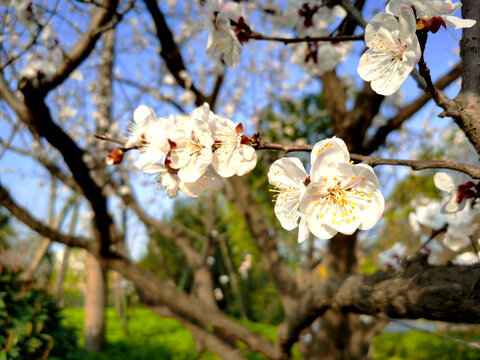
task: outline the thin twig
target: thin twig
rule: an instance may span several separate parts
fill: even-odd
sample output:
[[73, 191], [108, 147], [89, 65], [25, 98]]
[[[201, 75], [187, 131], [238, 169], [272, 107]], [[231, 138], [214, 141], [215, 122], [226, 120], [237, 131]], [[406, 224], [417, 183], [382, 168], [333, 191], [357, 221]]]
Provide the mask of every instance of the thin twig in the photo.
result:
[[[350, 154], [351, 159], [355, 160], [374, 167], [378, 165], [386, 165], [407, 166], [415, 170], [419, 170], [435, 168], [450, 169], [465, 173], [476, 179], [480, 179], [480, 167], [455, 161], [451, 159], [439, 160], [413, 160], [391, 159], [387, 159], [354, 154]], [[255, 148], [259, 150], [279, 150], [288, 153], [288, 152], [301, 151], [308, 152], [312, 150], [313, 146], [309, 145], [287, 145], [267, 143], [261, 141], [256, 144]]]
[[450, 99], [442, 92], [437, 89], [433, 83], [430, 73], [430, 69], [428, 68], [426, 63], [424, 59], [424, 54], [427, 40], [428, 36], [428, 32], [421, 30], [416, 32], [419, 42], [421, 50], [421, 56], [420, 60], [418, 64], [420, 74], [425, 81], [426, 85], [425, 91], [435, 102], [439, 107], [443, 108], [446, 112], [451, 113], [456, 111], [456, 106], [454, 101]]
[[424, 242], [421, 246], [417, 251], [417, 254], [421, 252], [423, 249], [427, 247], [427, 246], [435, 237], [444, 232], [447, 230], [448, 225], [447, 224], [442, 227], [442, 228], [437, 230], [433, 230], [428, 240]]
[[364, 40], [364, 34], [358, 35], [344, 35], [334, 36], [306, 37], [290, 38], [280, 37], [276, 37], [268, 36], [252, 31], [248, 32], [242, 32], [242, 37], [255, 40], [262, 40], [280, 42], [286, 44], [306, 42], [321, 42], [319, 41], [328, 42], [334, 42], [353, 41]]
[[[458, 171], [466, 174], [475, 179], [480, 179], [480, 167], [455, 161], [451, 159], [439, 160], [416, 160], [388, 159], [354, 154], [350, 154], [351, 159], [374, 167], [380, 165], [384, 165], [407, 166], [416, 171], [420, 170], [436, 168], [437, 169], [449, 169]], [[252, 139], [253, 147], [257, 150], [278, 150], [286, 153], [298, 151], [305, 152], [310, 152], [314, 147], [310, 145], [286, 145], [271, 143], [267, 143]], [[127, 151], [139, 148], [137, 147], [125, 148], [125, 142], [103, 135], [93, 135], [98, 139], [112, 142], [122, 146], [121, 151]]]

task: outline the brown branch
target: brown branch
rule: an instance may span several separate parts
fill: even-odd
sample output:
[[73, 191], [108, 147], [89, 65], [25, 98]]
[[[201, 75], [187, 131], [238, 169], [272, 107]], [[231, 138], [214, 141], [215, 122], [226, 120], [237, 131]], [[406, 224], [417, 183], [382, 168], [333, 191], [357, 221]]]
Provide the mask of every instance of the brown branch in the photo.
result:
[[97, 10], [92, 17], [88, 28], [83, 35], [66, 55], [61, 63], [57, 65], [57, 70], [54, 76], [50, 79], [42, 79], [39, 90], [44, 95], [62, 83], [90, 54], [103, 31], [109, 30], [118, 22], [115, 17], [121, 17], [116, 12], [118, 4], [118, 0], [107, 0], [105, 6]]
[[277, 350], [273, 344], [263, 336], [256, 334], [222, 314], [219, 310], [207, 306], [196, 298], [188, 295], [183, 292], [170, 283], [162, 280], [149, 271], [131, 262], [127, 258], [119, 259], [102, 259], [100, 260], [109, 268], [120, 273], [127, 279], [133, 282], [142, 293], [147, 294], [153, 303], [158, 303], [167, 305], [171, 311], [185, 319], [198, 324], [204, 324], [213, 328], [215, 332], [220, 333], [230, 339], [242, 342], [246, 345], [249, 350], [258, 352], [269, 359], [273, 359], [278, 358]]
[[[354, 154], [350, 154], [351, 159], [355, 160], [374, 167], [380, 165], [385, 165], [408, 166], [414, 170], [433, 169], [450, 169], [465, 173], [475, 179], [480, 179], [480, 167], [455, 161], [451, 159], [439, 160], [413, 160], [391, 159], [387, 159]], [[258, 150], [279, 150], [287, 153], [296, 151], [307, 152], [312, 150], [313, 146], [309, 145], [286, 145], [260, 142], [254, 147]]]
[[8, 210], [13, 216], [36, 232], [45, 237], [68, 246], [79, 247], [90, 251], [94, 251], [95, 243], [85, 238], [66, 235], [58, 231], [36, 219], [26, 210], [15, 202], [5, 188], [0, 183], [0, 204]]
[[[378, 149], [385, 141], [388, 135], [393, 131], [399, 128], [407, 120], [423, 107], [431, 99], [428, 95], [422, 92], [419, 97], [398, 111], [397, 115], [389, 120], [387, 124], [377, 129], [376, 133], [369, 139], [363, 147], [364, 153], [369, 154]], [[462, 69], [461, 63], [459, 63], [446, 74], [441, 77], [434, 85], [436, 89], [443, 90], [460, 76]]]
[[253, 192], [250, 186], [244, 177], [233, 176], [229, 178], [231, 186], [231, 191], [227, 192], [228, 199], [235, 207], [245, 220], [254, 241], [261, 254], [261, 262], [263, 267], [271, 277], [277, 289], [285, 312], [289, 313], [296, 305], [299, 290], [297, 283], [291, 270], [283, 259], [278, 251], [277, 244], [278, 239], [270, 234], [265, 218], [262, 215], [262, 209], [252, 194]]
[[31, 83], [25, 82], [22, 91], [24, 95], [25, 103], [29, 109], [25, 113], [17, 114], [22, 121], [27, 125], [34, 136], [43, 137], [55, 148], [60, 152], [75, 181], [79, 186], [91, 206], [94, 213], [94, 218], [96, 233], [96, 239], [102, 243], [100, 249], [103, 255], [108, 255], [110, 250], [110, 245], [117, 243], [118, 235], [113, 225], [113, 220], [108, 212], [106, 199], [101, 189], [95, 182], [91, 175], [90, 170], [83, 159], [84, 152], [64, 130], [53, 121], [49, 109], [46, 105], [43, 97], [38, 97], [38, 91], [32, 88]]
[[426, 82], [426, 87], [425, 91], [435, 102], [435, 103], [446, 111], [450, 111], [454, 108], [456, 108], [456, 105], [454, 101], [450, 99], [442, 92], [437, 89], [433, 83], [430, 73], [430, 71], [424, 59], [425, 47], [427, 40], [428, 36], [428, 32], [419, 29], [416, 33], [420, 44], [421, 52], [421, 57], [418, 64], [420, 74]]
[[204, 303], [216, 309], [217, 305], [213, 295], [214, 285], [211, 272], [205, 261], [204, 256], [196, 250], [191, 241], [190, 237], [192, 232], [199, 236], [202, 236], [192, 230], [189, 232], [185, 231], [184, 227], [180, 225], [172, 225], [150, 217], [139, 205], [134, 196], [130, 194], [122, 195], [123, 202], [129, 206], [132, 211], [138, 216], [140, 220], [166, 238], [172, 240], [181, 250], [185, 256], [189, 265], [192, 268], [198, 296]]
[[463, 29], [462, 36], [460, 43], [460, 54], [462, 62], [462, 84], [461, 91], [454, 100], [458, 107], [452, 111], [447, 111], [442, 114], [444, 116], [451, 116], [457, 124], [465, 133], [470, 142], [480, 155], [480, 127], [478, 123], [478, 117], [480, 113], [480, 68], [477, 61], [480, 57], [480, 2], [476, 0], [462, 0], [462, 17], [465, 19], [473, 19], [478, 22], [471, 28]]
[[291, 314], [279, 329], [278, 339], [282, 352], [289, 353], [291, 347], [297, 339], [300, 331], [310, 324], [327, 310], [331, 308], [347, 312], [375, 315], [380, 313], [392, 318], [407, 318], [414, 319], [421, 318], [451, 322], [463, 322], [476, 324], [480, 323], [480, 266], [432, 266], [419, 262], [408, 264], [406, 269], [399, 271], [379, 272], [373, 275], [361, 274], [354, 274], [336, 278], [310, 290], [301, 298], [295, 312]]
[[158, 40], [160, 41], [161, 45], [160, 55], [164, 60], [167, 67], [177, 82], [182, 88], [191, 90], [196, 96], [195, 104], [198, 106], [209, 100], [206, 96], [192, 84], [188, 87], [185, 81], [185, 79], [180, 76], [180, 72], [186, 71], [186, 67], [179, 49], [160, 9], [156, 0], [144, 0], [147, 8], [151, 15], [155, 25]]
[[334, 36], [306, 37], [289, 38], [281, 37], [276, 37], [268, 36], [252, 31], [245, 32], [241, 32], [241, 36], [249, 39], [258, 40], [264, 40], [269, 41], [280, 42], [284, 44], [288, 44], [306, 42], [334, 42], [353, 41], [364, 40], [364, 34], [358, 35], [344, 35]]

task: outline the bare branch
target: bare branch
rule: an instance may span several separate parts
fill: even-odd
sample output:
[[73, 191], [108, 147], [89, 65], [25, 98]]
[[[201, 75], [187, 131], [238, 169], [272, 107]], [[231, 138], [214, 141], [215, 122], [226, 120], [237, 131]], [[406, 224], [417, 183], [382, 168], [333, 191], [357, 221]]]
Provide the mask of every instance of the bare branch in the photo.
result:
[[[391, 159], [387, 159], [354, 154], [350, 154], [351, 159], [355, 160], [374, 167], [378, 165], [387, 165], [408, 166], [414, 170], [433, 169], [449, 169], [459, 171], [469, 175], [470, 176], [475, 179], [480, 179], [480, 167], [455, 161], [451, 159], [437, 160], [413, 160]], [[287, 153], [296, 151], [307, 152], [312, 150], [313, 146], [309, 145], [284, 145], [260, 142], [256, 145], [256, 149], [261, 150], [279, 150]]]
[[306, 37], [289, 38], [281, 37], [275, 37], [263, 35], [257, 32], [250, 31], [248, 32], [242, 32], [242, 37], [255, 40], [263, 40], [276, 42], [280, 42], [284, 44], [300, 43], [305, 42], [334, 42], [353, 41], [364, 40], [364, 34], [358, 35], [344, 35], [334, 36]]
[[145, 4], [153, 19], [157, 32], [157, 37], [161, 44], [161, 48], [160, 55], [164, 60], [169, 70], [177, 82], [182, 88], [191, 90], [196, 96], [195, 104], [199, 106], [208, 100], [206, 96], [192, 84], [188, 87], [184, 77], [180, 76], [180, 72], [187, 71], [180, 50], [175, 42], [173, 35], [165, 20], [156, 0], [144, 0]]
[[70, 246], [83, 248], [92, 251], [95, 249], [95, 243], [85, 238], [66, 235], [35, 219], [30, 213], [15, 202], [11, 197], [7, 190], [0, 184], [0, 205], [4, 206], [12, 215], [36, 232], [45, 237], [57, 242]]
[[66, 55], [62, 62], [58, 64], [56, 73], [50, 80], [43, 79], [39, 89], [44, 95], [59, 85], [88, 57], [94, 48], [97, 41], [103, 32], [108, 30], [117, 23], [116, 17], [120, 16], [116, 11], [118, 4], [118, 0], [106, 0], [105, 5], [97, 10], [92, 17], [89, 27], [83, 35]]

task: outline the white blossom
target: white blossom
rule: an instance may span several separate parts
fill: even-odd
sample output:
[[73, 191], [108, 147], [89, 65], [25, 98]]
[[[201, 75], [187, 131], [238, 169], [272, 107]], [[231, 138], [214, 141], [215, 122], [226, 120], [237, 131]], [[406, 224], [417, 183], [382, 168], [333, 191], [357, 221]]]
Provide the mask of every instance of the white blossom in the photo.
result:
[[315, 76], [319, 76], [326, 72], [334, 69], [338, 63], [344, 60], [348, 54], [352, 44], [348, 42], [335, 43], [325, 42], [317, 43], [319, 42], [306, 42], [295, 45], [295, 50], [291, 62], [299, 65], [304, 70]]
[[386, 7], [386, 12], [394, 15], [399, 16], [401, 12], [402, 6], [406, 5], [415, 9], [415, 14], [418, 22], [420, 23], [439, 16], [445, 23], [447, 25], [455, 29], [472, 27], [476, 22], [475, 20], [467, 19], [462, 19], [452, 16], [462, 5], [460, 2], [453, 4], [451, 0], [404, 0], [390, 0]]
[[367, 81], [371, 82], [372, 89], [379, 94], [384, 95], [391, 95], [398, 89], [408, 76], [420, 59], [421, 51], [419, 43], [416, 35], [416, 24], [413, 12], [409, 7], [403, 6], [397, 18], [391, 14], [383, 13], [377, 14], [367, 25], [365, 31], [365, 42], [368, 48], [366, 52], [361, 57], [357, 71], [361, 78]]
[[458, 265], [473, 265], [478, 263], [479, 262], [478, 258], [479, 260], [480, 253], [477, 254], [473, 252], [466, 252], [459, 255], [455, 258], [452, 261], [453, 264]]
[[156, 119], [156, 115], [154, 110], [144, 105], [140, 105], [134, 112], [133, 117], [133, 122], [129, 124], [129, 136], [126, 142], [125, 147], [139, 146], [142, 142], [149, 127]]
[[310, 182], [301, 201], [300, 209], [305, 213], [310, 231], [319, 238], [328, 239], [332, 237], [338, 232], [345, 234], [353, 234], [357, 229], [364, 230], [372, 228], [378, 221], [384, 210], [384, 199], [379, 190], [380, 185], [378, 179], [370, 166], [363, 164], [352, 165], [349, 161], [349, 154], [342, 140], [334, 138], [325, 140], [316, 144], [312, 151], [312, 166], [310, 174]]
[[284, 157], [274, 162], [270, 167], [268, 174], [269, 182], [276, 188], [271, 191], [276, 192], [274, 199], [275, 204], [274, 211], [283, 228], [290, 231], [299, 226], [298, 237], [298, 242], [303, 242], [309, 235], [305, 215], [300, 212], [299, 208], [300, 202], [306, 190], [306, 183], [308, 176], [300, 159], [293, 157]]
[[459, 185], [465, 183], [470, 180], [467, 175], [461, 175], [456, 173], [452, 174], [444, 172], [439, 172], [434, 175], [434, 183], [437, 188], [442, 191], [446, 193], [446, 195], [442, 203], [442, 209], [444, 212], [451, 213], [459, 211], [464, 208], [466, 203], [466, 199], [462, 198], [460, 199], [460, 203], [457, 199], [457, 190]]
[[256, 165], [257, 159], [257, 155], [254, 148], [250, 145], [250, 141], [243, 133], [243, 124], [236, 124], [231, 120], [221, 117], [217, 117], [215, 123], [215, 129], [214, 138], [217, 149], [214, 151], [212, 165], [216, 172], [223, 177], [229, 177], [235, 175], [243, 176], [252, 170]]
[[233, 2], [226, 2], [214, 0], [210, 0], [206, 2], [207, 21], [207, 25], [210, 31], [210, 34], [207, 45], [207, 52], [212, 53], [218, 53], [222, 55], [223, 59], [228, 66], [233, 67], [237, 65], [240, 60], [240, 55], [242, 48], [242, 44], [235, 31], [237, 28], [232, 27], [231, 20], [240, 25], [247, 24], [246, 16], [241, 5]]
[[397, 242], [392, 247], [385, 251], [379, 253], [378, 257], [378, 261], [380, 265], [387, 266], [388, 268], [396, 270], [400, 268], [400, 263], [401, 259], [405, 256], [406, 252], [406, 247], [404, 244]]
[[422, 225], [430, 228], [434, 230], [439, 230], [446, 225], [447, 221], [446, 215], [441, 213], [441, 204], [437, 201], [433, 201], [426, 205], [418, 206], [415, 210], [416, 217], [418, 222]]
[[197, 108], [187, 117], [176, 117], [175, 127], [177, 131], [169, 133], [169, 138], [171, 142], [170, 156], [171, 160], [170, 166], [174, 169], [178, 169], [178, 177], [182, 180], [190, 183], [195, 181], [203, 175], [213, 159], [212, 146], [214, 143], [213, 132], [213, 128], [216, 115], [211, 112], [207, 103]]
[[471, 244], [470, 236], [473, 234], [474, 230], [468, 223], [464, 223], [455, 226], [449, 225], [447, 231], [443, 239], [443, 244], [452, 251], [456, 252], [463, 249]]
[[318, 32], [333, 24], [337, 18], [344, 18], [346, 14], [345, 10], [340, 6], [336, 6], [330, 7], [326, 5], [320, 0], [292, 0], [288, 2], [284, 17], [287, 25], [294, 27], [298, 36], [302, 37], [307, 36], [318, 36]]

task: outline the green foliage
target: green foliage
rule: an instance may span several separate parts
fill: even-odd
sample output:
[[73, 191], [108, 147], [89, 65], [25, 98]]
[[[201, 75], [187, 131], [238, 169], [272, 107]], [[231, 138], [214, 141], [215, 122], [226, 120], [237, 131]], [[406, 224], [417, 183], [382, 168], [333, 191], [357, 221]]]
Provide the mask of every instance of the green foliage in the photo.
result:
[[[427, 334], [419, 331], [413, 331], [401, 334], [395, 333], [388, 333], [377, 336], [373, 343], [373, 354], [372, 359], [377, 360], [429, 360], [433, 359], [438, 360], [474, 360], [480, 358], [480, 350], [468, 346], [443, 339], [431, 334]], [[470, 334], [450, 333], [449, 335], [456, 338], [462, 337], [466, 340], [478, 342], [479, 338], [478, 334]]]
[[8, 271], [5, 267], [0, 267], [0, 343], [2, 347], [0, 351], [0, 359], [22, 359], [22, 360], [47, 358], [53, 360], [58, 359], [71, 360], [83, 358], [83, 353], [77, 350], [77, 338], [73, 329], [62, 325], [62, 317], [56, 302], [41, 290], [34, 288], [32, 284], [21, 279], [20, 273]]
[[10, 220], [10, 218], [9, 214], [4, 211], [3, 208], [0, 208], [0, 249], [8, 249], [9, 247], [7, 240], [7, 237], [13, 234], [13, 231], [9, 224]]
[[[294, 142], [303, 139], [306, 143], [313, 144], [326, 137], [330, 137], [334, 135], [326, 107], [324, 93], [308, 94], [303, 99], [296, 101], [289, 99], [282, 100], [273, 108], [269, 112], [264, 121], [260, 125], [262, 128], [262, 135], [264, 138], [274, 142]], [[278, 107], [278, 112], [273, 109]]]

